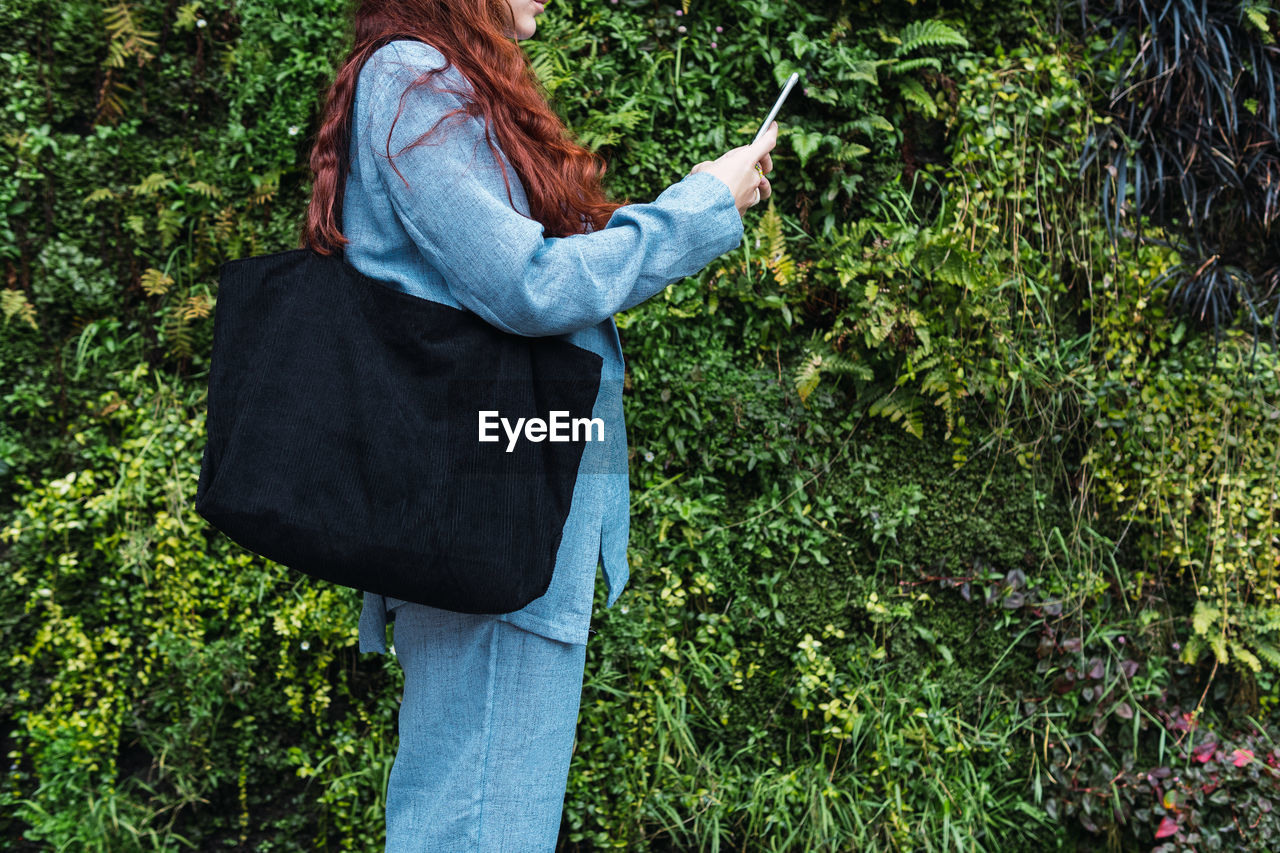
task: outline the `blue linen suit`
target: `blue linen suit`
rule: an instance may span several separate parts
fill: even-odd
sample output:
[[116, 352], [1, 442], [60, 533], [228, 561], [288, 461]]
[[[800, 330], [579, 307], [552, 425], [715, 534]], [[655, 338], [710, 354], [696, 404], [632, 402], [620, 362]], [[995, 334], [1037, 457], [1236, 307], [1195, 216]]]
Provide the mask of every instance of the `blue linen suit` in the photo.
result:
[[[360, 622], [360, 651], [384, 652], [388, 611], [396, 623], [395, 644], [407, 681], [399, 720], [400, 744], [388, 789], [387, 850], [552, 850], [555, 844], [576, 720], [597, 566], [603, 564], [611, 607], [629, 579], [626, 551], [629, 529], [627, 450], [622, 406], [623, 356], [612, 314], [633, 307], [740, 244], [744, 227], [727, 184], [709, 173], [691, 174], [664, 190], [653, 203], [621, 206], [602, 230], [561, 238], [544, 237], [544, 226], [532, 219], [521, 179], [477, 115], [445, 115], [466, 105], [469, 81], [453, 66], [435, 76], [427, 87], [408, 88], [422, 73], [448, 65], [440, 51], [419, 41], [392, 41], [374, 53], [359, 74], [343, 209], [346, 259], [359, 270], [415, 296], [471, 311], [500, 329], [525, 336], [557, 336], [602, 356], [601, 385], [592, 415], [604, 422], [604, 440], [586, 443], [549, 590], [520, 611], [494, 616], [463, 616], [366, 592]], [[401, 151], [434, 126], [435, 131], [423, 145]]]

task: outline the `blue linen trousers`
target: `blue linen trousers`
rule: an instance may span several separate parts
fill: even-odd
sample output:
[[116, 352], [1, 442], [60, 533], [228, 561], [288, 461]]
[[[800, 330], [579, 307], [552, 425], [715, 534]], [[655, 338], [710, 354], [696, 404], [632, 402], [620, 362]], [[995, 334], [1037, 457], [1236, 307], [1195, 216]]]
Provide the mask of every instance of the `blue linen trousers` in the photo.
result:
[[[629, 531], [627, 449], [622, 409], [623, 357], [613, 314], [636, 305], [740, 244], [744, 228], [726, 183], [706, 172], [686, 176], [650, 203], [622, 205], [600, 231], [554, 239], [531, 216], [521, 179], [478, 117], [461, 112], [471, 85], [436, 49], [417, 41], [394, 41], [375, 52], [358, 77], [343, 213], [346, 259], [359, 270], [411, 295], [471, 311], [497, 327], [514, 334], [560, 337], [603, 357], [600, 390], [593, 413], [605, 423], [605, 441], [586, 444], [550, 587], [544, 595], [517, 612], [490, 616], [459, 614], [366, 592], [360, 620], [360, 651], [385, 652], [388, 618], [406, 681], [398, 725], [400, 739], [387, 791], [387, 852], [442, 851], [449, 853], [538, 853], [555, 849], [574, 738], [597, 569], [603, 565], [611, 607], [629, 579], [625, 550]], [[409, 87], [421, 74], [442, 68], [428, 87]], [[431, 130], [427, 144], [410, 145]]]
[[455, 853], [501, 851], [536, 853], [555, 851], [580, 702], [586, 645], [552, 640], [491, 616], [455, 613], [408, 602], [395, 607], [394, 646], [405, 677], [399, 720], [399, 745], [388, 785], [386, 811], [386, 850]]

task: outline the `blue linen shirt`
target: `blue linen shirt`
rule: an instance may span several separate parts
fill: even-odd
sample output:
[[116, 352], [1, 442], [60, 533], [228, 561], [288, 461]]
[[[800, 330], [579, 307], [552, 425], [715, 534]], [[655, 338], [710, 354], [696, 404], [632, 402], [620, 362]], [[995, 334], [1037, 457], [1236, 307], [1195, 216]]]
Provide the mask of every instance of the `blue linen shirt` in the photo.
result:
[[[471, 311], [506, 332], [529, 336], [555, 336], [602, 356], [601, 383], [592, 416], [604, 422], [604, 440], [586, 443], [548, 592], [522, 609], [498, 618], [546, 637], [568, 643], [586, 643], [597, 568], [602, 562], [608, 587], [607, 606], [614, 604], [629, 578], [626, 550], [629, 533], [628, 459], [622, 405], [624, 362], [613, 313], [633, 307], [741, 244], [743, 226], [730, 189], [721, 179], [706, 173], [691, 174], [664, 190], [653, 203], [620, 206], [602, 230], [560, 238], [544, 236], [544, 226], [529, 217], [529, 205], [518, 175], [491, 135], [497, 157], [487, 143], [483, 117], [459, 114], [443, 121], [426, 143], [400, 152], [453, 110], [465, 106], [462, 94], [474, 91], [459, 70], [451, 66], [426, 86], [409, 90], [411, 81], [448, 63], [438, 49], [418, 41], [400, 39], [377, 49], [360, 72], [356, 93], [342, 223], [346, 259], [360, 271], [412, 295]], [[366, 592], [359, 624], [360, 651], [385, 652], [386, 613], [402, 601]]]

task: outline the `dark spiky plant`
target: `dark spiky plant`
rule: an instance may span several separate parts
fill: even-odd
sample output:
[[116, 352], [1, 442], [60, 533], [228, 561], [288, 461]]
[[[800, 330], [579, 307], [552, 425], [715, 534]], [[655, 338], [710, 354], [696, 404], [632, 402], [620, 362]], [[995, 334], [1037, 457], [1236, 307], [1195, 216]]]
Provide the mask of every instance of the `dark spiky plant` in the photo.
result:
[[1207, 0], [1119, 0], [1105, 7], [1080, 0], [1082, 20], [1089, 28], [1110, 33], [1109, 52], [1123, 58], [1101, 111], [1112, 120], [1097, 127], [1081, 159], [1081, 172], [1097, 166], [1107, 228], [1114, 240], [1126, 234], [1143, 240], [1143, 217], [1177, 246], [1182, 262], [1170, 292], [1174, 306], [1216, 334], [1242, 312], [1257, 332], [1269, 308], [1273, 321], [1280, 321], [1280, 208], [1280, 48], [1272, 32], [1280, 31], [1280, 9], [1268, 2], [1211, 2]]

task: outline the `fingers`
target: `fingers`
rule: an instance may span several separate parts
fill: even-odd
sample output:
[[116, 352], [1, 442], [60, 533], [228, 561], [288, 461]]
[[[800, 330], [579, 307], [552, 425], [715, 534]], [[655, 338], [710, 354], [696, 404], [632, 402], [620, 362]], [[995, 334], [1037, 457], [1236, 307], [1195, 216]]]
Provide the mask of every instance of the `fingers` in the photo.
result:
[[757, 160], [764, 156], [775, 147], [777, 140], [779, 129], [776, 119], [769, 126], [759, 140], [750, 146]]

